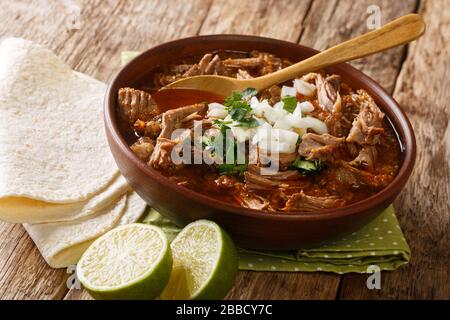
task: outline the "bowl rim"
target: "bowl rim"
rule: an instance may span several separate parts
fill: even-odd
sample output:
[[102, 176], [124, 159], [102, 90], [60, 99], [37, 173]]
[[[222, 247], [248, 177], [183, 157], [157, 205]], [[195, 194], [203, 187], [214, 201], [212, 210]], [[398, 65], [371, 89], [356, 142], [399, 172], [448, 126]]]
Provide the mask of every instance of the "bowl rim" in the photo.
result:
[[104, 101], [104, 121], [106, 131], [110, 134], [111, 138], [127, 161], [136, 167], [148, 177], [157, 182], [191, 200], [211, 207], [215, 209], [253, 218], [268, 220], [302, 221], [319, 221], [344, 217], [354, 215], [371, 209], [390, 200], [401, 191], [409, 178], [414, 166], [416, 155], [416, 140], [412, 126], [405, 113], [391, 95], [375, 81], [360, 71], [346, 63], [334, 66], [342, 72], [365, 83], [371, 91], [381, 98], [398, 120], [399, 126], [393, 125], [392, 120], [388, 118], [397, 135], [401, 132], [404, 139], [403, 144], [399, 136], [399, 141], [403, 154], [402, 163], [394, 180], [386, 187], [370, 197], [360, 201], [341, 208], [327, 209], [316, 212], [293, 211], [289, 212], [280, 212], [262, 211], [243, 207], [236, 204], [230, 204], [178, 185], [139, 159], [131, 150], [121, 134], [117, 122], [116, 111], [116, 93], [114, 89], [117, 83], [131, 68], [135, 68], [150, 55], [167, 47], [173, 47], [192, 42], [213, 40], [218, 41], [231, 41], [236, 40], [241, 41], [264, 42], [269, 44], [294, 47], [310, 53], [318, 53], [319, 51], [300, 44], [272, 38], [248, 35], [228, 34], [210, 35], [194, 36], [165, 42], [144, 51], [119, 70], [108, 84]]

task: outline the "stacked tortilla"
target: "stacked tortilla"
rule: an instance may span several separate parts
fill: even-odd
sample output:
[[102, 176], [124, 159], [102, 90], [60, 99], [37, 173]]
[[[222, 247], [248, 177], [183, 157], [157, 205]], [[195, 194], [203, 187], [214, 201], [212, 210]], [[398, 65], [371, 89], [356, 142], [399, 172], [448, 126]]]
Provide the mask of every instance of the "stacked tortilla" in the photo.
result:
[[23, 224], [49, 265], [55, 268], [65, 267], [76, 263], [86, 248], [98, 237], [116, 226], [137, 221], [145, 210], [145, 202], [133, 192], [120, 174], [110, 153], [104, 132], [102, 116], [102, 103], [105, 92], [105, 84], [83, 74], [74, 71], [51, 52], [40, 46], [22, 39], [8, 38], [0, 43], [0, 219], [9, 222]]

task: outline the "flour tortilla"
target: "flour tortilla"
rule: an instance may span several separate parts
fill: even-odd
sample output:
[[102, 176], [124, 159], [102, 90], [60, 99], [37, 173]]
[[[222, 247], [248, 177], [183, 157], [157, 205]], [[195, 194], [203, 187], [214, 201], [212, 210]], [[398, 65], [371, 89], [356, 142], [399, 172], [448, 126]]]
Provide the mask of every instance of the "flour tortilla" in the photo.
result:
[[129, 194], [122, 197], [119, 202], [93, 216], [78, 221], [46, 224], [24, 224], [25, 228], [37, 246], [42, 255], [48, 264], [54, 268], [63, 268], [77, 263], [83, 253], [93, 241], [116, 226], [136, 222], [142, 215], [146, 208], [146, 204], [135, 192], [130, 192]]
[[110, 153], [104, 132], [102, 114], [102, 104], [106, 85], [85, 75], [73, 71], [49, 50], [25, 40], [14, 38], [6, 38], [0, 45], [0, 199], [8, 197], [20, 197], [54, 203], [72, 203], [86, 200], [100, 192], [114, 179], [118, 170]]
[[118, 174], [117, 176], [107, 188], [100, 193], [85, 201], [73, 203], [65, 204], [50, 203], [36, 200], [19, 197], [9, 197], [0, 199], [0, 218], [5, 221], [12, 223], [50, 223], [76, 220], [84, 217], [89, 216], [119, 200], [119, 199], [132, 188], [127, 183], [124, 177]]
[[117, 226], [119, 226], [134, 223], [140, 220], [143, 216], [146, 210], [147, 206], [146, 202], [135, 192], [129, 192], [127, 200], [127, 205], [126, 210], [119, 221]]

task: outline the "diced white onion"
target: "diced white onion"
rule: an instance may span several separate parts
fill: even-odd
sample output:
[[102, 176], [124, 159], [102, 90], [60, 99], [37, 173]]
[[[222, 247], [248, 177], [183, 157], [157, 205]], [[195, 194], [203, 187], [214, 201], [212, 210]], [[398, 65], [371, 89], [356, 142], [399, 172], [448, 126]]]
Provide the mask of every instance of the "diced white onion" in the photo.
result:
[[295, 146], [297, 143], [299, 137], [297, 136], [299, 135], [294, 132], [290, 131], [281, 129], [273, 129], [272, 132], [273, 134], [274, 132], [276, 136], [278, 134], [280, 138], [278, 139], [281, 141], [287, 142], [288, 144], [293, 145]]
[[294, 132], [288, 130], [278, 129], [273, 129], [269, 126], [265, 126], [258, 129], [253, 139], [253, 143], [257, 143], [259, 147], [263, 150], [269, 151], [271, 153], [291, 153], [295, 152], [298, 139], [298, 134]]
[[250, 101], [250, 106], [252, 109], [253, 114], [257, 116], [262, 117], [264, 105], [264, 103], [259, 101], [258, 98], [254, 97], [252, 97]]
[[266, 122], [263, 123], [263, 124], [259, 126], [256, 130], [256, 132], [252, 140], [252, 143], [255, 144], [262, 140], [267, 139], [270, 137], [270, 133], [272, 129], [272, 126]]
[[255, 115], [260, 118], [265, 118], [272, 126], [279, 119], [288, 114], [286, 110], [284, 110], [279, 104], [276, 109], [270, 105], [267, 99], [260, 102], [258, 102], [256, 98], [256, 100], [253, 99], [250, 101], [250, 105], [252, 109], [252, 113]]
[[272, 128], [277, 129], [292, 130], [292, 126], [288, 114], [288, 116], [278, 119]]
[[306, 102], [299, 103], [299, 107], [300, 107], [302, 112], [307, 113], [314, 111], [315, 108], [314, 107], [312, 103], [308, 101], [304, 101]]
[[288, 113], [283, 109], [275, 109], [271, 107], [264, 109], [264, 117], [269, 123], [273, 125], [274, 124], [280, 119], [287, 115]]
[[309, 81], [314, 80], [316, 79], [318, 74], [313, 72], [311, 73], [309, 73], [301, 77], [302, 80], [306, 82], [311, 82]]
[[316, 86], [315, 85], [305, 81], [301, 79], [298, 79], [294, 80], [294, 86], [299, 93], [305, 96], [310, 97], [314, 95], [316, 90]]
[[[328, 128], [324, 122], [311, 116], [304, 116], [304, 113], [308, 113], [313, 111], [314, 107], [309, 101], [298, 103], [292, 114], [285, 110], [283, 102], [278, 102], [272, 107], [267, 100], [260, 101], [255, 97], [251, 97], [250, 104], [253, 115], [259, 123], [259, 127], [250, 129], [241, 127], [239, 122], [233, 121], [223, 105], [215, 103], [209, 104], [209, 113], [207, 113], [231, 122], [230, 126], [234, 136], [239, 143], [244, 142], [248, 140], [257, 145], [262, 149], [274, 153], [290, 153], [295, 152], [297, 144], [298, 137], [306, 133], [308, 129], [312, 130], [318, 134], [323, 134], [328, 132]], [[305, 95], [310, 95], [315, 93], [315, 86], [298, 78], [294, 84], [297, 91], [299, 83], [303, 91], [298, 91]], [[285, 86], [283, 94], [292, 95], [290, 90], [295, 88]]]
[[297, 94], [297, 92], [296, 88], [287, 86], [283, 86], [281, 90], [281, 97], [283, 98], [287, 96], [294, 96], [294, 98]]
[[307, 116], [301, 119], [301, 126], [298, 127], [301, 128], [311, 129], [317, 133], [318, 134], [323, 134], [328, 133], [328, 129], [326, 124], [322, 121], [313, 117], [309, 116]]
[[227, 117], [228, 115], [228, 113], [224, 105], [217, 103], [210, 103], [208, 106], [208, 110], [207, 117], [214, 118], [219, 118], [223, 119]]
[[231, 130], [236, 140], [240, 143], [242, 143], [246, 141], [251, 139], [255, 133], [256, 130], [254, 129], [247, 129], [239, 127], [233, 126], [235, 127], [231, 127]]
[[301, 104], [299, 103], [297, 103], [297, 105], [294, 111], [291, 116], [294, 117], [298, 118], [302, 118], [303, 114], [303, 109], [302, 111]]
[[278, 102], [275, 104], [274, 104], [273, 108], [279, 110], [284, 110], [284, 104], [281, 100], [280, 102]]

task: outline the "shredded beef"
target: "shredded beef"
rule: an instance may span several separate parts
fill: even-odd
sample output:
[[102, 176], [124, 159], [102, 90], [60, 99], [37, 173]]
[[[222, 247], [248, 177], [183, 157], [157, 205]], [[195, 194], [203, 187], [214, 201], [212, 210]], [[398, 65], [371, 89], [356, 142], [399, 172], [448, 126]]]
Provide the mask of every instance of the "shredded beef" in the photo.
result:
[[223, 61], [223, 63], [226, 67], [231, 68], [237, 68], [241, 69], [252, 68], [258, 67], [262, 65], [263, 61], [262, 57], [256, 57], [254, 58], [250, 58], [232, 59], [230, 58]]
[[341, 81], [341, 77], [337, 75], [333, 75], [326, 78], [321, 75], [322, 74], [317, 74], [316, 80], [316, 84], [319, 104], [321, 108], [331, 113], [335, 112], [339, 112], [341, 108], [341, 98], [339, 93]]
[[172, 133], [176, 128], [180, 127], [183, 122], [185, 118], [197, 112], [201, 112], [206, 108], [206, 104], [196, 104], [176, 109], [170, 110], [162, 114], [162, 128], [161, 133], [159, 137], [161, 138], [165, 138], [169, 139]]
[[275, 189], [279, 187], [279, 186], [283, 184], [283, 182], [270, 179], [269, 176], [263, 176], [252, 173], [248, 171], [244, 173], [246, 185], [248, 189], [253, 190], [266, 190]]
[[366, 144], [373, 145], [378, 143], [380, 135], [384, 133], [382, 122], [385, 115], [381, 111], [370, 96], [363, 90], [359, 90], [357, 95], [353, 95], [353, 99], [360, 108], [360, 112], [353, 122], [351, 130], [347, 138], [347, 142], [354, 142], [360, 145], [364, 145]]
[[181, 77], [188, 77], [202, 75], [220, 75], [224, 74], [225, 70], [224, 64], [218, 55], [213, 56], [212, 54], [205, 54], [198, 64], [192, 65]]
[[152, 155], [148, 163], [154, 168], [167, 170], [173, 168], [173, 163], [171, 157], [171, 153], [173, 149], [179, 142], [164, 138], [158, 138], [157, 143], [154, 150]]
[[374, 171], [375, 163], [377, 159], [377, 150], [375, 146], [367, 145], [368, 146], [363, 146], [358, 155], [350, 164], [360, 166], [362, 166], [366, 168], [370, 171]]
[[391, 176], [384, 174], [375, 174], [353, 167], [351, 164], [344, 161], [341, 161], [334, 171], [334, 179], [338, 182], [353, 188], [358, 189], [362, 187], [370, 187], [375, 189], [379, 189], [383, 188], [388, 185], [391, 180]]
[[267, 199], [258, 195], [244, 191], [245, 190], [241, 190], [233, 196], [235, 197], [235, 198], [238, 203], [242, 206], [246, 208], [248, 208], [256, 210], [264, 210], [269, 209], [270, 203]]
[[180, 127], [183, 122], [188, 116], [201, 111], [205, 108], [205, 104], [197, 104], [167, 111], [162, 116], [162, 129], [157, 141], [154, 151], [150, 159], [149, 164], [155, 168], [168, 169], [174, 166], [171, 157], [171, 153], [175, 146], [182, 144], [187, 137], [191, 137], [193, 131], [187, 130], [181, 136], [171, 141], [173, 131]]
[[243, 69], [238, 69], [238, 71], [236, 75], [237, 79], [251, 79], [253, 78], [249, 72]]
[[225, 175], [223, 175], [214, 180], [214, 182], [216, 186], [219, 190], [222, 189], [233, 189], [235, 185], [238, 182], [233, 178], [232, 177]]
[[336, 196], [320, 197], [309, 196], [301, 192], [291, 195], [289, 198], [283, 211], [314, 211], [331, 208], [336, 208], [345, 206], [345, 201]]
[[329, 161], [334, 160], [339, 157], [339, 148], [341, 147], [345, 140], [344, 138], [337, 138], [328, 134], [324, 134], [320, 135], [311, 133], [308, 133], [302, 137], [302, 141], [300, 145], [298, 150], [299, 154], [309, 160], [316, 160]]
[[119, 113], [121, 118], [128, 123], [133, 124], [138, 120], [146, 121], [150, 120], [158, 113], [158, 109], [156, 104], [152, 98], [150, 94], [144, 91], [126, 87], [119, 89], [118, 93], [118, 97]]

